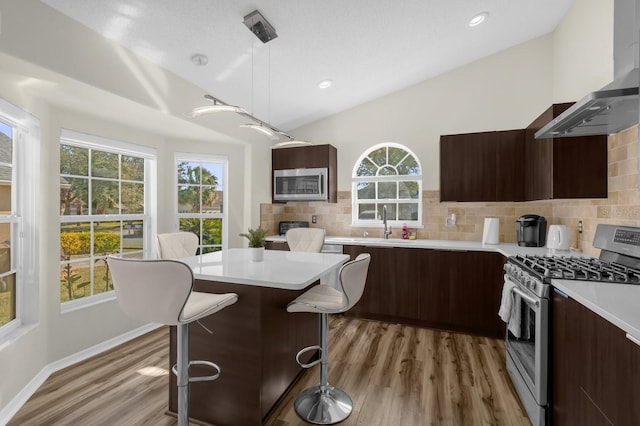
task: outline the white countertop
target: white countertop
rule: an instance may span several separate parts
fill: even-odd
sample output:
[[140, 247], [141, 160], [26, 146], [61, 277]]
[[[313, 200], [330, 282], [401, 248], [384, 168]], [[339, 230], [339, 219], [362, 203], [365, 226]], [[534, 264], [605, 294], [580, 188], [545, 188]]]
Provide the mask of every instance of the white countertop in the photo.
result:
[[349, 255], [337, 254], [293, 252], [285, 251], [265, 250], [263, 261], [251, 261], [251, 249], [230, 249], [198, 256], [179, 259], [190, 266], [196, 279], [206, 280], [293, 290], [301, 290], [332, 271], [339, 267], [349, 259]]
[[[518, 254], [543, 255], [551, 254], [560, 255], [575, 255], [569, 251], [563, 252], [550, 253], [546, 247], [521, 247], [513, 243], [503, 243], [492, 245], [474, 241], [429, 240], [425, 239], [409, 240], [404, 240], [397, 238], [392, 238], [388, 239], [367, 237], [349, 237], [327, 236], [325, 239], [325, 245], [354, 245], [367, 246], [390, 247], [415, 248], [466, 251], [480, 251], [497, 252], [507, 256], [512, 256]], [[265, 240], [275, 242], [286, 242], [285, 236], [268, 236]]]
[[[640, 340], [640, 285], [619, 284], [565, 280], [552, 280], [552, 285], [583, 305], [607, 320], [635, 338]], [[381, 238], [325, 237], [325, 244], [359, 245], [368, 246], [417, 248], [468, 251], [479, 251], [498, 252], [505, 256], [513, 256], [517, 254], [572, 256], [585, 256], [580, 252], [558, 251], [552, 253], [546, 248], [522, 247], [512, 243], [502, 243], [494, 245], [484, 245], [480, 242], [437, 240], [403, 240], [396, 238], [385, 239]], [[277, 242], [286, 242], [285, 236], [270, 236], [266, 240]]]

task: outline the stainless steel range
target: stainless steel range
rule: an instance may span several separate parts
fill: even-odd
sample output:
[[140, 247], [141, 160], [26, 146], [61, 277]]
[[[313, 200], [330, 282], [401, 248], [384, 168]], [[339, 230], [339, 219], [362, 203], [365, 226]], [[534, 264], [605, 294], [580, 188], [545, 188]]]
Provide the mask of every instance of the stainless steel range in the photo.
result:
[[610, 225], [598, 225], [593, 245], [602, 250], [598, 259], [574, 256], [526, 256], [520, 255], [509, 257], [504, 267], [505, 271], [503, 297], [500, 315], [508, 323], [506, 337], [507, 358], [507, 369], [516, 390], [534, 426], [549, 424], [550, 409], [549, 390], [549, 294], [552, 280], [557, 279], [591, 281], [625, 285], [640, 285], [640, 228], [635, 228]]

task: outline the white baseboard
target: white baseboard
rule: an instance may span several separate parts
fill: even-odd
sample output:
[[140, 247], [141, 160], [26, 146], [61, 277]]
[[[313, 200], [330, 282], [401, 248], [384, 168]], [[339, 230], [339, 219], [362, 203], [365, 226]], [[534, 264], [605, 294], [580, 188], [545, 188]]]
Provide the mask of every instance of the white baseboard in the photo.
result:
[[51, 363], [42, 368], [38, 374], [0, 411], [0, 425], [6, 425], [11, 419], [28, 400], [39, 388], [51, 374], [103, 352], [138, 337], [162, 326], [159, 324], [148, 324], [123, 334]]

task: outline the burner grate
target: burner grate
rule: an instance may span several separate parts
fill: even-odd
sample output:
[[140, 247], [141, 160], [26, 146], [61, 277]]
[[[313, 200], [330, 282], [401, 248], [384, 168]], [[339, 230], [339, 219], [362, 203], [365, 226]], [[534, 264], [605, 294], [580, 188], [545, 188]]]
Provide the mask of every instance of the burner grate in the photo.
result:
[[532, 272], [541, 278], [575, 280], [631, 284], [640, 284], [640, 270], [636, 269], [614, 262], [608, 262], [593, 258], [582, 258], [563, 256], [548, 256], [516, 255], [513, 263], [518, 263], [526, 267]]

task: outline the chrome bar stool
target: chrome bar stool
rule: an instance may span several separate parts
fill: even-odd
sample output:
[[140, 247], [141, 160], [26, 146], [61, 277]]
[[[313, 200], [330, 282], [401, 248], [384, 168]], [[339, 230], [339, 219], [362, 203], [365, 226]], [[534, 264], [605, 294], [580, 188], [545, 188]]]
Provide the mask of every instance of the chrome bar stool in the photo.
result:
[[[193, 291], [194, 278], [190, 267], [182, 262], [171, 260], [150, 260], [128, 259], [108, 255], [107, 262], [113, 277], [113, 283], [119, 305], [127, 316], [143, 321], [177, 326], [177, 363], [171, 369], [177, 377], [178, 391], [178, 426], [188, 426], [189, 416], [189, 384], [193, 382], [216, 380], [222, 371], [219, 366], [209, 361], [190, 361], [189, 356], [189, 324], [215, 313], [239, 300], [236, 293], [216, 294]], [[214, 374], [208, 376], [190, 377], [188, 368], [192, 365], [205, 365], [215, 370]]]
[[[328, 380], [328, 314], [332, 314], [345, 312], [354, 306], [360, 299], [364, 291], [371, 254], [363, 253], [341, 267], [339, 274], [342, 291], [327, 285], [320, 284], [313, 287], [288, 304], [287, 312], [308, 312], [320, 314], [320, 346], [310, 346], [299, 351], [296, 356], [296, 360], [301, 367], [309, 368], [320, 363], [320, 381], [319, 385], [303, 390], [296, 398], [294, 405], [297, 414], [305, 421], [316, 424], [333, 424], [345, 420], [352, 412], [353, 403], [349, 395], [340, 389], [329, 385]], [[300, 358], [303, 354], [313, 350], [320, 350], [320, 358], [308, 364], [301, 363]]]
[[157, 239], [158, 259], [179, 259], [185, 257], [195, 256], [199, 245], [199, 238], [195, 233], [179, 231], [181, 232], [165, 233], [157, 234]]

